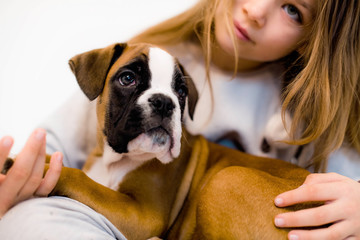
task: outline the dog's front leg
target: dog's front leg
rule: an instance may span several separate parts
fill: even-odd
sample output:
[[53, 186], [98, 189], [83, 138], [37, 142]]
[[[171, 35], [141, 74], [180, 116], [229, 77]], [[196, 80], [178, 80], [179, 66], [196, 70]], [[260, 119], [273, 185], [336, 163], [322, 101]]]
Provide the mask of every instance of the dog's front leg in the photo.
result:
[[159, 236], [164, 232], [165, 222], [161, 209], [157, 209], [148, 201], [135, 196], [128, 195], [111, 189], [97, 183], [91, 179], [82, 171], [78, 169], [63, 167], [60, 178], [55, 188], [50, 195], [65, 196], [81, 202], [107, 217], [128, 239], [147, 239], [154, 236]]

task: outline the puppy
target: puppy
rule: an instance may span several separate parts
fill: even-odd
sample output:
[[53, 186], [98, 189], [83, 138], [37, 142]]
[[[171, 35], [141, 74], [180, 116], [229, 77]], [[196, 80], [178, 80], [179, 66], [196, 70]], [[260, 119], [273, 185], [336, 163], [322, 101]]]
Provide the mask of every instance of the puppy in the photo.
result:
[[102, 49], [98, 49], [77, 55], [69, 61], [70, 66], [81, 89], [90, 100], [97, 100], [97, 144], [87, 160], [82, 171], [75, 169], [63, 168], [59, 182], [51, 195], [67, 196], [84, 203], [104, 215], [117, 226], [122, 233], [129, 239], [142, 239], [164, 235], [180, 210], [183, 200], [183, 196], [177, 201], [177, 196], [188, 161], [177, 158], [181, 152], [182, 156], [189, 157], [191, 153], [191, 148], [187, 148], [189, 144], [181, 144], [181, 140], [186, 141], [182, 136], [182, 117], [186, 112], [192, 119], [198, 97], [198, 94], [191, 79], [176, 59], [162, 49], [146, 44], [115, 44]]

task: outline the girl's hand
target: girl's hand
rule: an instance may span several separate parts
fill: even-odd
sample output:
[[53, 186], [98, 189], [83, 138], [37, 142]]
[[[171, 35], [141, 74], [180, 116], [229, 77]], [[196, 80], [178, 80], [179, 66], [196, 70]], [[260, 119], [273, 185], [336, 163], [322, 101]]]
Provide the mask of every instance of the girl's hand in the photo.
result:
[[[0, 218], [14, 205], [24, 200], [37, 196], [47, 196], [54, 188], [59, 178], [62, 166], [62, 153], [54, 153], [51, 158], [49, 169], [45, 176], [43, 177], [46, 155], [45, 151], [46, 137], [45, 131], [41, 129], [36, 129], [30, 136], [21, 152], [17, 155], [15, 163], [13, 165], [6, 175], [0, 174]], [[0, 141], [0, 169], [2, 169], [13, 144], [13, 139], [10, 137], [3, 137]]]
[[276, 197], [275, 202], [276, 206], [280, 207], [284, 207], [300, 203], [312, 201], [323, 201], [326, 203], [319, 207], [281, 214], [275, 216], [275, 226], [284, 228], [293, 227], [320, 226], [326, 224], [333, 223], [329, 227], [312, 230], [294, 230], [290, 231], [288, 237], [292, 240], [305, 239], [309, 240], [316, 239], [360, 239], [360, 183], [341, 175], [334, 173], [326, 173], [324, 174], [312, 174], [307, 177], [303, 185], [296, 189], [281, 194]]

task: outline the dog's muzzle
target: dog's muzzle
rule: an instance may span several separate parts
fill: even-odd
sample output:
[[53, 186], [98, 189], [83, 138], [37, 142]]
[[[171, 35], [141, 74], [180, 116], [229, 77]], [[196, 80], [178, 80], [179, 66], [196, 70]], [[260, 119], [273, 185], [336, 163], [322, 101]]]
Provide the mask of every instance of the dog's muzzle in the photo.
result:
[[146, 105], [144, 108], [144, 117], [141, 125], [144, 126], [144, 132], [128, 143], [128, 152], [136, 152], [153, 153], [153, 155], [163, 163], [167, 163], [178, 156], [180, 152], [181, 124], [181, 116], [180, 109], [170, 97], [160, 93], [156, 93], [148, 97]]

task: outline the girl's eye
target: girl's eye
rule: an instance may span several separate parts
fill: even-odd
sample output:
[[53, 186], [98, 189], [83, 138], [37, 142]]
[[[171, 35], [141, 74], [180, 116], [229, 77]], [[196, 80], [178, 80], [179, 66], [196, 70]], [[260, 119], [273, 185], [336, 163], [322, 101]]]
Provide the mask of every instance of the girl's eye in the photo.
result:
[[134, 73], [130, 72], [125, 72], [121, 74], [119, 78], [119, 81], [122, 86], [131, 86], [135, 84], [136, 82], [136, 77]]
[[300, 12], [295, 6], [290, 4], [287, 4], [283, 6], [283, 8], [286, 14], [296, 21], [301, 23], [302, 21]]

